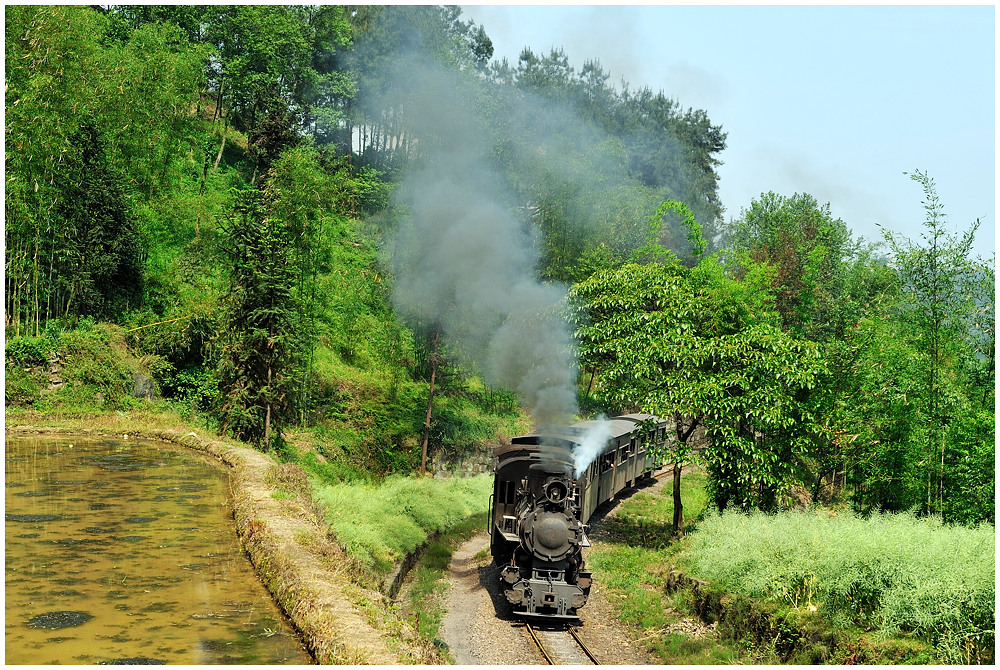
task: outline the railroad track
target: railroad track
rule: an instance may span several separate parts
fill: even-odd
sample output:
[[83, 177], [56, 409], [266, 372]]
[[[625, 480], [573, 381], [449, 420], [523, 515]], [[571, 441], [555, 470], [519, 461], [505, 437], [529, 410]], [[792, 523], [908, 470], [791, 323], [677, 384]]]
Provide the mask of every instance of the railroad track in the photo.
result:
[[600, 663], [580, 638], [575, 627], [564, 629], [543, 630], [536, 628], [529, 624], [525, 624], [525, 629], [547, 663], [551, 665], [600, 665]]

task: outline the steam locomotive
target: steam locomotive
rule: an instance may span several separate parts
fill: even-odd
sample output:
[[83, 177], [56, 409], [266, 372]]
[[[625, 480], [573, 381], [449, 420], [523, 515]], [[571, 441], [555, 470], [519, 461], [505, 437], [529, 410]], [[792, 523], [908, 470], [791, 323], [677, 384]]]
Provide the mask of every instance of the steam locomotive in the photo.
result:
[[[609, 422], [587, 421], [517, 437], [494, 451], [494, 486], [491, 498], [491, 553], [500, 569], [500, 585], [517, 615], [550, 619], [577, 619], [577, 610], [587, 602], [592, 581], [591, 573], [585, 569], [581, 548], [591, 546], [587, 538], [588, 522], [596, 508], [642, 478], [649, 478], [660, 464], [654, 461], [651, 447], [665, 440], [666, 421], [648, 414], [631, 414], [613, 417]], [[584, 448], [594, 449], [588, 464], [579, 462], [578, 457]], [[587, 446], [594, 433], [607, 438], [600, 444]]]

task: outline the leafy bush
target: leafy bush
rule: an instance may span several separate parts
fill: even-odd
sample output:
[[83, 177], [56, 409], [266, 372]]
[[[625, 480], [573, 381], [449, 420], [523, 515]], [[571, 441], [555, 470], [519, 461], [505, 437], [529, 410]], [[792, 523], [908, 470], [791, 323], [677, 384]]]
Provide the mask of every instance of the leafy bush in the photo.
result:
[[326, 517], [338, 541], [353, 558], [380, 573], [388, 572], [394, 562], [426, 541], [430, 533], [442, 531], [486, 508], [492, 481], [487, 474], [470, 478], [440, 479], [394, 476], [388, 478], [378, 485], [366, 483], [325, 485], [313, 481], [316, 498], [326, 507]]
[[7, 403], [15, 405], [31, 405], [37, 400], [45, 382], [42, 374], [35, 374], [25, 371], [19, 366], [8, 366], [5, 372], [5, 399]]
[[55, 349], [55, 342], [49, 336], [35, 337], [27, 337], [23, 336], [7, 339], [5, 343], [5, 359], [11, 364], [17, 366], [27, 366], [42, 365], [46, 362], [48, 354]]
[[826, 512], [787, 512], [774, 516], [731, 513], [706, 517], [692, 536], [686, 565], [692, 573], [712, 581], [717, 588], [754, 597], [770, 599], [796, 608], [817, 609], [834, 623], [862, 625], [887, 637], [903, 633], [927, 638], [935, 644], [942, 660], [952, 662], [981, 662], [992, 658], [995, 618], [995, 529], [991, 526], [968, 527], [943, 525], [939, 518], [918, 518], [910, 514], [874, 515], [867, 519], [848, 514], [839, 516]]

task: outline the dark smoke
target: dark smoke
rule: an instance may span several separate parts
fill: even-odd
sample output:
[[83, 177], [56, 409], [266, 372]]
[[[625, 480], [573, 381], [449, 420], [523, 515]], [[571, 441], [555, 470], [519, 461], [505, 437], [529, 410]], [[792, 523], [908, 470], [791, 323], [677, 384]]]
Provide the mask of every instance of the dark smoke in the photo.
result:
[[[487, 383], [515, 389], [540, 428], [573, 422], [577, 412], [575, 343], [565, 313], [566, 286], [538, 280], [539, 251], [537, 232], [514, 215], [509, 205], [516, 200], [505, 188], [503, 178], [489, 165], [489, 134], [479, 127], [476, 115], [466, 101], [482, 92], [457, 73], [438, 67], [415, 52], [391, 59], [392, 72], [382, 73], [387, 98], [368, 101], [370, 108], [384, 117], [389, 109], [394, 123], [414, 139], [421, 158], [394, 194], [395, 203], [406, 212], [390, 245], [395, 278], [394, 305], [414, 327], [439, 330], [453, 351], [477, 366]], [[539, 162], [551, 166], [548, 172], [577, 183], [578, 191], [590, 193], [610, 206], [610, 198], [598, 198], [597, 193], [611, 186], [594, 183], [595, 164], [570, 167], [564, 159], [567, 140], [575, 152], [592, 157], [604, 154], [580, 149], [577, 143], [599, 144], [598, 138], [579, 120], [525, 97], [521, 109], [513, 110], [508, 122], [527, 133], [511, 149], [510, 159], [532, 161], [537, 174]], [[521, 123], [522, 115], [544, 120], [544, 133]], [[601, 174], [621, 171], [598, 169]]]
[[395, 276], [394, 304], [405, 317], [437, 328], [465, 359], [476, 362], [488, 383], [517, 389], [520, 399], [540, 425], [568, 423], [576, 413], [574, 342], [562, 309], [566, 291], [562, 285], [542, 283], [536, 279], [537, 252], [527, 231], [496, 199], [500, 179], [476, 159], [474, 143], [456, 147], [441, 147], [429, 160], [427, 168], [409, 175], [396, 195], [411, 213], [399, 226], [393, 261]]

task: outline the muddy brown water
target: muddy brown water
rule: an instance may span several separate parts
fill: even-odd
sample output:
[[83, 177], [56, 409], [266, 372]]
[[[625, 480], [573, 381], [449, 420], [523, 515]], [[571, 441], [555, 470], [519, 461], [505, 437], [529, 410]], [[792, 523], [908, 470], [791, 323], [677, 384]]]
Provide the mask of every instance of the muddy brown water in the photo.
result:
[[68, 436], [33, 438], [8, 437], [5, 441], [5, 661], [10, 664], [85, 664], [108, 663], [151, 664], [309, 664], [312, 660], [298, 637], [259, 580], [239, 544], [231, 514], [229, 482], [227, 471], [200, 454], [167, 444], [130, 440], [103, 440]]

